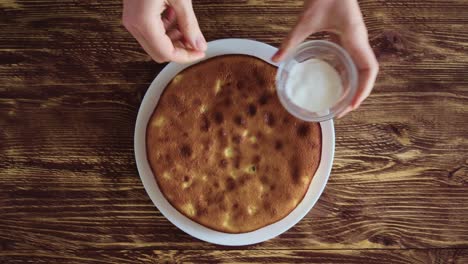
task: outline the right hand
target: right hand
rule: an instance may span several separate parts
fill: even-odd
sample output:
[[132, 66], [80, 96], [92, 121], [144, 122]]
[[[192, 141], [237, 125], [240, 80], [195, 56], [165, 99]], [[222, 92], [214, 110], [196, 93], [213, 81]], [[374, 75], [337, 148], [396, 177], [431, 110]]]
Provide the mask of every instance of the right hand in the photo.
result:
[[137, 40], [143, 48], [155, 61], [160, 63], [165, 62], [172, 61], [180, 63], [186, 63], [200, 59], [204, 57], [207, 44], [205, 39], [200, 29], [193, 9], [191, 0], [124, 0], [123, 17], [122, 16], [123, 23], [126, 28]]
[[376, 79], [379, 68], [377, 60], [369, 43], [367, 30], [357, 0], [306, 0], [304, 9], [295, 26], [283, 42], [280, 48], [273, 58], [273, 61], [279, 61], [283, 60], [288, 52], [290, 52], [310, 35], [316, 32], [323, 31], [333, 32], [339, 36], [343, 46], [349, 53], [357, 67], [359, 72], [359, 77], [357, 91], [350, 105], [339, 117], [343, 116], [347, 113], [358, 108], [361, 103], [368, 97], [372, 90]]

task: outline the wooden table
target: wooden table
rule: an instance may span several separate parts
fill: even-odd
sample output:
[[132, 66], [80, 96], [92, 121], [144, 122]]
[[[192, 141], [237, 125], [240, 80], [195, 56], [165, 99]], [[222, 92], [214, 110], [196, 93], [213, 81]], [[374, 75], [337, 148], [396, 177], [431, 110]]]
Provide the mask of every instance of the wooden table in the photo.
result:
[[[301, 222], [279, 237], [254, 246], [229, 248], [202, 242], [187, 235], [168, 222], [153, 205], [140, 182], [133, 155], [133, 131], [138, 108], [149, 84], [163, 66], [153, 63], [121, 25], [121, 1], [48, 1], [2, 0], [0, 4], [0, 263], [109, 263], [222, 262], [235, 261], [243, 263], [267, 262], [372, 263], [468, 263], [468, 0], [437, 1], [383, 0], [360, 1], [374, 49], [380, 62], [381, 70], [374, 92], [359, 110], [336, 122], [336, 157], [330, 180], [319, 202]], [[207, 40], [232, 37], [249, 38], [277, 45], [292, 26], [301, 7], [301, 1], [213, 1], [195, 1], [196, 12]]]

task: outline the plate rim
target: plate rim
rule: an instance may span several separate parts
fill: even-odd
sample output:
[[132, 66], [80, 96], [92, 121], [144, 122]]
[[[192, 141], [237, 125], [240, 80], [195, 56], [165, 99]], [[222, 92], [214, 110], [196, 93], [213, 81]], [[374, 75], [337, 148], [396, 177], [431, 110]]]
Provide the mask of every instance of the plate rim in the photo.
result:
[[174, 208], [163, 195], [159, 188], [147, 159], [146, 142], [146, 127], [153, 112], [158, 103], [160, 96], [169, 82], [178, 73], [188, 67], [207, 59], [221, 55], [234, 54], [250, 55], [276, 66], [270, 59], [277, 49], [267, 44], [249, 39], [242, 39], [231, 38], [215, 40], [208, 42], [208, 47], [205, 58], [188, 64], [179, 64], [171, 62], [162, 69], [151, 83], [143, 98], [139, 108], [135, 125], [134, 138], [134, 152], [138, 173], [146, 192], [155, 206], [167, 220], [186, 233], [200, 240], [215, 244], [229, 246], [239, 246], [255, 244], [271, 239], [287, 231], [305, 217], [314, 206], [322, 194], [328, 181], [333, 164], [335, 145], [335, 134], [333, 120], [320, 122], [322, 138], [321, 160], [317, 170], [302, 201], [285, 217], [274, 223], [250, 232], [237, 234], [226, 233], [210, 229], [189, 219]]

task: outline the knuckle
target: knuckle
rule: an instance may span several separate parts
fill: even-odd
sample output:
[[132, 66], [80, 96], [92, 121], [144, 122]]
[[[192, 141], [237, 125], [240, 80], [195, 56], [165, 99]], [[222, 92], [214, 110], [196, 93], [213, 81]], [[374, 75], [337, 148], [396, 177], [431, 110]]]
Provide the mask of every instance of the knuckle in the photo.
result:
[[188, 19], [183, 20], [179, 21], [179, 25], [181, 29], [187, 29], [185, 30], [192, 28], [193, 26]]

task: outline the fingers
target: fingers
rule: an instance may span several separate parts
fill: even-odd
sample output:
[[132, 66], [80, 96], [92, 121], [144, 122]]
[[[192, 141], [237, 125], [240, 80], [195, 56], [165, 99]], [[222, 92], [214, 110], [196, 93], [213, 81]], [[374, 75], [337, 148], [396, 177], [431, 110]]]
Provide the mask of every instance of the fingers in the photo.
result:
[[[150, 31], [158, 31], [165, 32], [163, 21], [159, 18], [164, 9], [163, 4], [158, 1], [144, 0], [138, 1], [126, 0], [122, 2], [124, 5], [122, 21], [125, 27], [135, 38], [146, 52], [157, 62], [163, 62], [167, 59], [159, 49], [161, 45], [158, 40], [158, 44], [151, 43], [147, 36]], [[171, 47], [172, 43], [168, 46]], [[158, 32], [153, 34], [159, 34]]]
[[169, 38], [170, 38], [173, 43], [177, 41], [179, 41], [183, 39], [183, 36], [181, 32], [177, 29], [172, 29], [174, 30], [167, 31], [166, 33]]
[[172, 7], [167, 7], [167, 8], [164, 12], [162, 20], [164, 24], [165, 29], [168, 30], [173, 29], [176, 24], [176, 18], [175, 13]]
[[207, 47], [206, 41], [201, 31], [190, 0], [170, 0], [169, 2], [173, 9], [177, 18], [179, 29], [182, 33], [187, 43], [193, 48], [201, 51], [205, 51]]
[[[182, 34], [177, 31], [171, 31], [169, 36], [160, 32], [164, 30], [161, 28], [153, 30], [147, 28], [144, 32], [144, 38], [149, 50], [148, 53], [157, 61], [172, 61], [181, 63], [185, 63], [200, 59], [204, 56], [204, 52], [190, 49], [186, 49], [185, 46], [175, 46], [172, 41], [170, 37], [174, 37], [174, 40], [180, 39]], [[162, 27], [161, 25], [158, 27]]]
[[146, 52], [156, 61], [160, 63], [170, 61], [185, 63], [200, 59], [204, 56], [204, 51], [186, 50], [184, 46], [174, 46], [173, 40], [177, 42], [181, 37], [182, 33], [177, 30], [169, 30], [167, 36], [165, 27], [174, 20], [168, 12], [167, 17], [166, 26], [161, 17], [161, 14], [165, 7], [159, 1], [147, 0], [140, 0], [138, 1], [124, 1], [124, 8], [123, 21], [125, 26], [129, 31], [137, 40]]
[[338, 115], [337, 116], [338, 119], [341, 118], [346, 115], [353, 110], [353, 107], [349, 106], [345, 109], [345, 110]]
[[349, 27], [343, 32], [341, 42], [352, 58], [358, 69], [358, 85], [356, 94], [352, 101], [350, 110], [354, 110], [368, 97], [372, 90], [376, 79], [379, 67], [377, 60], [369, 43], [368, 38], [367, 31], [363, 22]]
[[173, 52], [173, 61], [181, 63], [187, 63], [195, 61], [201, 59], [206, 55], [203, 51], [198, 51], [187, 49], [184, 44], [184, 46], [182, 47], [178, 47], [176, 46]]
[[288, 52], [302, 42], [310, 35], [319, 31], [329, 31], [339, 35], [341, 43], [351, 56], [358, 69], [358, 85], [356, 94], [352, 101], [350, 106], [341, 114], [341, 116], [358, 107], [369, 95], [373, 88], [377, 75], [379, 66], [368, 40], [367, 32], [357, 0], [352, 1], [326, 0], [321, 1], [317, 0], [310, 0], [305, 2], [304, 12], [299, 19], [296, 25], [288, 35], [277, 52], [271, 59], [276, 62], [283, 60], [286, 56]]
[[318, 26], [315, 21], [312, 17], [304, 13], [299, 19], [294, 28], [290, 32], [281, 45], [279, 49], [276, 53], [272, 58], [273, 61], [278, 62], [284, 59], [289, 51], [299, 44], [303, 41], [310, 35], [314, 33], [318, 30]]

